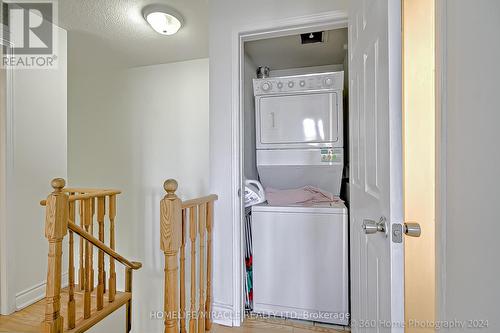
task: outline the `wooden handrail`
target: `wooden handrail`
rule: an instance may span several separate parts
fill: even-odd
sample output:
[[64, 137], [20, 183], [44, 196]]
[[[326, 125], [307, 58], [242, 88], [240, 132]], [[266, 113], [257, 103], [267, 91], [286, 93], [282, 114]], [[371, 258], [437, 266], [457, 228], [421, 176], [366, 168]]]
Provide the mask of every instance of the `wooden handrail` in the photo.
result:
[[[122, 192], [119, 190], [101, 190], [89, 191], [89, 189], [70, 189], [73, 191], [68, 191], [65, 189], [62, 191], [65, 193], [72, 193], [77, 192], [74, 190], [84, 190], [88, 192], [84, 193], [71, 195], [69, 197], [69, 202], [73, 202], [75, 201], [94, 198], [98, 198], [108, 196], [119, 194]], [[46, 200], [41, 200], [40, 203], [41, 206], [46, 206]]]
[[93, 193], [105, 191], [116, 191], [118, 195], [122, 191], [115, 189], [108, 188], [106, 189], [87, 188], [77, 187], [68, 187], [63, 189], [63, 192], [70, 193]]
[[90, 193], [77, 194], [69, 196], [69, 201], [71, 202], [79, 200], [83, 200], [86, 199], [103, 197], [113, 195], [119, 194], [122, 192], [118, 190], [103, 190], [105, 191], [89, 192]]
[[211, 194], [206, 196], [198, 198], [187, 200], [182, 202], [182, 209], [190, 208], [204, 204], [218, 200], [218, 196], [215, 194]]
[[127, 267], [134, 270], [140, 269], [142, 267], [142, 263], [128, 260], [119, 254], [103, 243], [93, 236], [88, 233], [72, 221], [68, 219], [68, 225], [69, 229], [73, 231], [100, 249], [113, 258]]

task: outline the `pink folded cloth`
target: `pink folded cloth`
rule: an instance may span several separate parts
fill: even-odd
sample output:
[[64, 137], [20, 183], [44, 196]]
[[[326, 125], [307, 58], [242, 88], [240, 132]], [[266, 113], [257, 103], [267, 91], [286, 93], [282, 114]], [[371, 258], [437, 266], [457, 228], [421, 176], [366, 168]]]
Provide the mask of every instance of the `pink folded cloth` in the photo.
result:
[[271, 205], [282, 205], [301, 204], [308, 205], [320, 203], [343, 202], [340, 198], [334, 196], [328, 192], [312, 186], [306, 186], [296, 189], [280, 190], [272, 188], [266, 188], [265, 192], [267, 201]]

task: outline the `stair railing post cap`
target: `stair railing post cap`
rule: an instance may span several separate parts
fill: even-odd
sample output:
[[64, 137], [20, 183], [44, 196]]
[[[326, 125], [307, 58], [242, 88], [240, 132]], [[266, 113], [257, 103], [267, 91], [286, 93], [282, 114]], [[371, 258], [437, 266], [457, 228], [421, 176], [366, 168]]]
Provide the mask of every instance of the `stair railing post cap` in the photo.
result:
[[174, 179], [169, 179], [164, 182], [164, 188], [168, 195], [169, 196], [175, 196], [175, 193], [178, 188], [178, 182]]
[[61, 192], [64, 187], [65, 187], [66, 183], [64, 179], [62, 178], [55, 178], [51, 181], [51, 185], [53, 189], [57, 192]]

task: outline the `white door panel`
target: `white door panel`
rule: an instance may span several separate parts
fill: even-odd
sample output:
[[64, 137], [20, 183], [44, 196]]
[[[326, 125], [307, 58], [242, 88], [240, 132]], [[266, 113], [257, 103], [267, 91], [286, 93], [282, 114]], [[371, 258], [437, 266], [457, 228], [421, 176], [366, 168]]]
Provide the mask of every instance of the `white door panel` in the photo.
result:
[[[352, 0], [349, 21], [349, 41], [350, 45], [349, 62], [350, 112], [350, 206], [351, 264], [352, 332], [404, 332], [403, 267], [403, 242], [393, 242], [391, 232], [393, 224], [401, 225], [403, 213], [402, 196], [402, 169], [401, 52], [401, 4], [399, 0]], [[369, 219], [378, 222], [383, 216], [386, 220], [388, 231], [365, 234], [362, 221]]]

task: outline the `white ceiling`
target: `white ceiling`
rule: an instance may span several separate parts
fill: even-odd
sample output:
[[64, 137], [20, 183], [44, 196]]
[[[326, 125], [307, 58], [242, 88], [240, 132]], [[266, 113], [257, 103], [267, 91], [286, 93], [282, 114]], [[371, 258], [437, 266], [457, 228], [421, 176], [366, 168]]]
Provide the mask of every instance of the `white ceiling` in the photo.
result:
[[[83, 61], [106, 59], [125, 66], [138, 66], [165, 63], [199, 58], [208, 57], [208, 0], [61, 0], [59, 4], [59, 25], [68, 30], [68, 40], [70, 56], [74, 55]], [[178, 33], [172, 36], [164, 36], [154, 32], [143, 18], [141, 12], [145, 5], [152, 4], [165, 4], [177, 10], [184, 17], [184, 26]]]
[[325, 43], [318, 43], [301, 45], [300, 35], [295, 35], [245, 42], [245, 51], [253, 61], [256, 66], [267, 66], [272, 70], [317, 66], [336, 64], [343, 64], [347, 52], [344, 48], [348, 41], [347, 32], [347, 28], [333, 30], [327, 31], [327, 37]]

